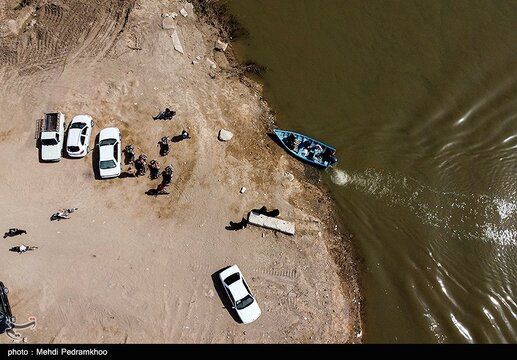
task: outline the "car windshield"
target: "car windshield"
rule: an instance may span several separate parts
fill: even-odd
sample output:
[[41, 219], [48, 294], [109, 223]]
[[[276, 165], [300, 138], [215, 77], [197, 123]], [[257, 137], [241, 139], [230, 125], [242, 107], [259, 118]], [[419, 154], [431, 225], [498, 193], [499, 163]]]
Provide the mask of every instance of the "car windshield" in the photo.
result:
[[76, 123], [72, 123], [70, 127], [72, 129], [81, 129], [87, 125], [84, 123], [78, 122]]
[[68, 149], [71, 152], [78, 152], [80, 150], [78, 146], [69, 146]]
[[227, 286], [229, 286], [240, 279], [240, 276], [238, 272], [227, 277], [224, 281]]
[[254, 301], [254, 299], [249, 295], [248, 295], [242, 299], [237, 301], [236, 304], [236, 308], [239, 310], [241, 310], [247, 307], [253, 303]]
[[111, 169], [116, 167], [116, 165], [115, 161], [111, 160], [106, 160], [108, 161], [101, 161], [100, 164], [100, 168], [103, 169]]
[[55, 139], [45, 139], [41, 140], [42, 145], [48, 146], [57, 145], [58, 143], [57, 139], [53, 138]]
[[112, 145], [113, 145], [118, 141], [115, 139], [105, 139], [101, 141], [100, 140], [99, 146]]

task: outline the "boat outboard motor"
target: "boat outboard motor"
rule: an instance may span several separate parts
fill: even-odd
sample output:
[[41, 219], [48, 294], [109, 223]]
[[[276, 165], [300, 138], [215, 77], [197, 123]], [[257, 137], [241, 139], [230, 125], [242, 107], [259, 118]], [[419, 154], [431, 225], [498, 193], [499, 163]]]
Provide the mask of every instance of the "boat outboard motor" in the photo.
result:
[[164, 156], [168, 155], [169, 151], [169, 148], [168, 137], [165, 136], [161, 138], [161, 139], [158, 143], [160, 147], [160, 155], [162, 156]]
[[155, 160], [151, 160], [150, 165], [149, 163], [150, 177], [153, 180], [157, 179], [159, 176], [159, 172], [160, 168], [159, 163]]

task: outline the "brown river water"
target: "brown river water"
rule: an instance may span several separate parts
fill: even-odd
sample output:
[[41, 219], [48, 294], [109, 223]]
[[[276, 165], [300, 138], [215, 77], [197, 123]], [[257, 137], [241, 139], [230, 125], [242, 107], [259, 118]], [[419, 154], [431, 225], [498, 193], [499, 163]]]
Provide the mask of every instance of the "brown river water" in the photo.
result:
[[250, 34], [234, 44], [242, 60], [252, 60], [269, 68], [264, 77], [267, 98], [277, 114], [280, 127], [301, 132], [337, 146], [339, 161], [337, 167], [325, 174], [346, 227], [355, 234], [355, 245], [364, 261], [365, 342], [429, 342], [434, 343], [517, 342], [517, 119], [517, 1], [438, 0], [400, 1], [363, 0], [228, 0], [229, 7]]

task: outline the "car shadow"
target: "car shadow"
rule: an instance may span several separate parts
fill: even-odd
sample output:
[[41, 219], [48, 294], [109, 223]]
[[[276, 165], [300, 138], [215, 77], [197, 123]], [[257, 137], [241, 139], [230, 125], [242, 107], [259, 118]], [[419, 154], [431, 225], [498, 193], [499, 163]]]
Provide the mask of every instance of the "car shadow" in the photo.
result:
[[236, 310], [232, 308], [232, 305], [224, 288], [218, 275], [223, 271], [229, 268], [231, 266], [228, 266], [212, 274], [211, 276], [214, 287], [221, 301], [223, 306], [230, 314], [234, 320], [238, 323], [243, 323], [239, 317], [236, 312]]
[[94, 143], [93, 149], [91, 149], [92, 155], [92, 167], [94, 174], [94, 178], [97, 180], [103, 180], [100, 176], [99, 165], [99, 151], [98, 147], [99, 137], [100, 134], [97, 134], [95, 138]]

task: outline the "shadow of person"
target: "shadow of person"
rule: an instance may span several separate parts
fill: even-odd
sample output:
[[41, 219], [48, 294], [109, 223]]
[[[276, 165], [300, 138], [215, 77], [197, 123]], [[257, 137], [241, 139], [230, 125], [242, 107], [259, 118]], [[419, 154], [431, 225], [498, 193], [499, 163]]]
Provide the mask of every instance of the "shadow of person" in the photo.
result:
[[240, 319], [232, 305], [224, 288], [218, 275], [223, 271], [230, 267], [228, 266], [212, 274], [211, 276], [214, 287], [220, 299], [223, 306], [237, 323], [242, 323], [241, 319]]
[[180, 135], [176, 135], [171, 138], [171, 142], [176, 143], [180, 142], [185, 139]]
[[158, 194], [158, 190], [156, 188], [152, 188], [145, 192], [147, 194], [145, 195], [152, 196], [157, 196]]
[[126, 178], [135, 178], [136, 176], [134, 172], [124, 171], [126, 172], [122, 172], [119, 176], [119, 178], [123, 179]]

